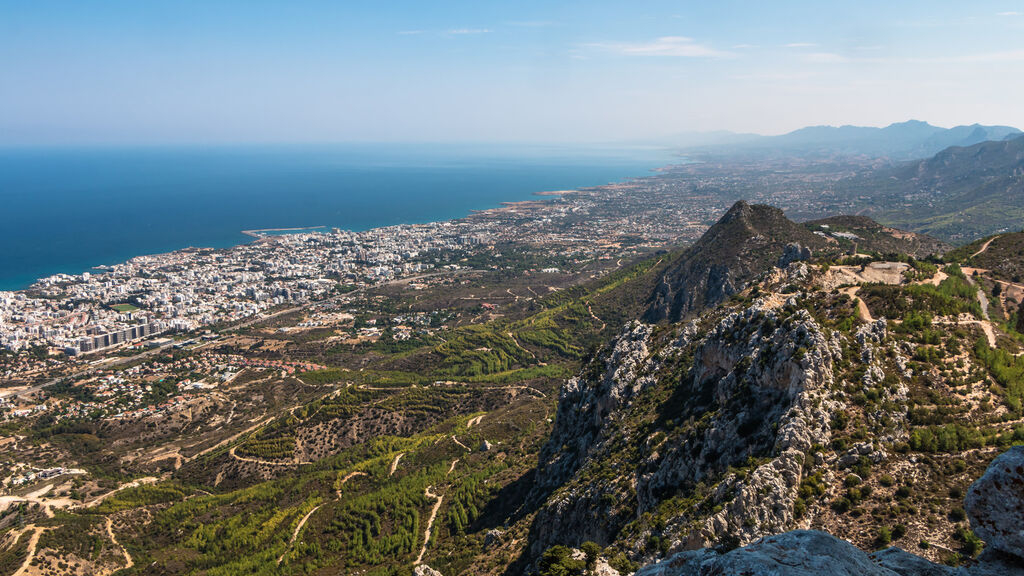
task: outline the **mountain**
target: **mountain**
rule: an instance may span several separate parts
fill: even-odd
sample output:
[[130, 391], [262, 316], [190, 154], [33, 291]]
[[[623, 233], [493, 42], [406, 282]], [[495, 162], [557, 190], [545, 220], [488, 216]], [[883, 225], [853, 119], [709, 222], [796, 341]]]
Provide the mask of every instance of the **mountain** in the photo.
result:
[[791, 243], [799, 243], [802, 248], [815, 249], [825, 248], [827, 241], [786, 218], [782, 211], [776, 208], [739, 201], [691, 247], [669, 265], [649, 300], [646, 318], [651, 321], [667, 319], [677, 320], [693, 311], [715, 304], [743, 289], [748, 281], [770, 267], [781, 257], [785, 247]]
[[1024, 135], [1003, 140], [983, 142], [965, 147], [958, 146], [947, 148], [928, 159], [905, 163], [841, 181], [837, 185], [837, 193], [864, 206], [864, 213], [893, 226], [925, 233], [956, 242], [970, 241], [993, 230], [1016, 231], [1024, 219]]
[[[549, 272], [460, 270], [356, 295], [352, 301], [285, 310], [257, 324], [239, 326], [228, 338], [154, 352], [153, 369], [135, 365], [58, 381], [32, 421], [4, 421], [7, 492], [0, 513], [0, 573], [86, 574], [439, 575], [536, 576], [678, 576], [693, 574], [1011, 574], [1020, 564], [1021, 449], [1024, 439], [1024, 338], [1013, 319], [1024, 295], [1002, 278], [1017, 268], [995, 268], [993, 258], [1024, 261], [1017, 234], [925, 259], [948, 245], [851, 215], [797, 224], [772, 206], [737, 202], [693, 247], [616, 262], [583, 261], [576, 276]], [[131, 412], [57, 420], [51, 408], [79, 397], [90, 403], [131, 373], [147, 379], [147, 407]], [[212, 391], [159, 405], [170, 386], [193, 391], [198, 383]], [[436, 326], [398, 339], [398, 325]], [[963, 269], [970, 263], [992, 265], [992, 271]], [[490, 267], [496, 254], [488, 249], [479, 258]], [[163, 381], [163, 366], [179, 370]], [[59, 457], [60, 470], [42, 467]]]
[[[981, 551], [981, 534], [994, 550], [963, 574], [993, 574], [1024, 561], [1001, 534], [1018, 525], [1007, 517], [976, 522], [980, 509], [969, 510], [977, 534], [965, 525], [961, 500], [968, 487], [1006, 446], [1024, 442], [1020, 378], [1024, 365], [1012, 356], [1023, 348], [998, 328], [1020, 297], [1003, 295], [982, 308], [978, 291], [992, 292], [993, 280], [985, 276], [969, 279], [954, 265], [941, 270], [929, 262], [878, 258], [837, 263], [812, 257], [805, 261], [782, 261], [736, 287], [733, 298], [690, 311], [682, 321], [630, 323], [561, 389], [554, 429], [541, 452], [534, 491], [540, 507], [531, 526], [528, 557], [541, 559], [541, 575], [565, 573], [561, 546], [585, 549], [593, 543], [622, 575], [648, 563], [637, 575], [770, 574], [782, 563], [791, 567], [782, 573], [953, 574], [944, 567], [896, 550], [871, 557], [835, 537], [869, 550], [895, 542], [941, 562], [969, 562]], [[720, 248], [720, 239], [744, 240], [729, 233], [746, 230], [753, 245], [767, 246], [762, 262], [778, 259], [778, 245], [801, 228], [766, 207], [736, 205], [699, 245], [724, 256], [745, 251]], [[998, 499], [1008, 502], [1024, 501], [1019, 482]], [[694, 252], [683, 263], [715, 260]], [[1012, 457], [1011, 475], [1022, 457], [1019, 448]]]
[[842, 217], [813, 221], [803, 225], [790, 221], [780, 209], [764, 205], [752, 205], [740, 200], [691, 247], [669, 264], [649, 299], [645, 320], [655, 322], [667, 319], [677, 321], [693, 312], [715, 305], [745, 288], [749, 282], [781, 261], [807, 260], [812, 256], [836, 256], [856, 247], [859, 251], [896, 252], [921, 257], [934, 253], [941, 253], [950, 246], [932, 238], [884, 227], [867, 218]]
[[739, 138], [724, 142], [717, 141], [693, 148], [693, 152], [702, 152], [715, 154], [831, 156], [835, 155], [850, 156], [884, 157], [894, 160], [905, 160], [928, 157], [950, 146], [968, 146], [987, 141], [1002, 141], [1008, 137], [1021, 134], [1019, 129], [1005, 126], [985, 126], [977, 124], [944, 128], [934, 126], [922, 121], [910, 120], [880, 128], [845, 125], [837, 127], [831, 126], [815, 126], [802, 128], [783, 135]]

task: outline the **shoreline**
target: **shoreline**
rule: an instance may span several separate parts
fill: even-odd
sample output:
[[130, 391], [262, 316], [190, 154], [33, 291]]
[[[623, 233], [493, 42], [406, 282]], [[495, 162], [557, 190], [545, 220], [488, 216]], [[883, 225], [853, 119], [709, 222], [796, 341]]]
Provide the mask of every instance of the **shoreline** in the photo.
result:
[[[529, 194], [540, 198], [532, 200], [504, 201], [498, 202], [498, 206], [481, 209], [470, 209], [463, 215], [445, 219], [431, 220], [423, 222], [403, 222], [366, 228], [361, 230], [343, 229], [348, 232], [369, 232], [399, 226], [425, 226], [470, 219], [477, 217], [486, 217], [514, 212], [519, 209], [544, 206], [560, 199], [569, 194], [585, 194], [590, 190], [620, 185], [645, 177], [637, 175], [598, 185], [586, 186], [569, 190], [546, 190], [533, 192]], [[28, 284], [18, 288], [6, 289], [0, 288], [0, 293], [24, 293], [43, 280], [61, 275], [72, 276], [80, 276], [86, 273], [96, 275], [104, 274], [116, 266], [127, 263], [136, 258], [151, 257], [188, 251], [207, 250], [229, 250], [251, 243], [242, 241], [223, 246], [197, 246], [191, 245], [170, 250], [145, 254], [136, 254], [113, 264], [102, 264], [88, 267], [78, 272], [55, 272], [46, 276], [38, 277]], [[307, 233], [326, 233], [321, 230], [330, 227], [327, 225], [314, 226], [270, 228], [242, 230], [238, 233], [252, 238], [256, 241], [264, 240], [270, 237]], [[666, 166], [647, 169], [651, 172], [657, 172]], [[273, 234], [279, 231], [283, 234]]]
[[277, 235], [275, 234], [263, 234], [266, 233], [281, 232], [288, 233], [290, 232], [311, 231], [327, 228], [324, 224], [319, 226], [296, 227], [288, 228], [271, 228], [248, 230], [242, 230], [241, 233], [242, 234], [256, 238], [262, 238], [269, 235]]

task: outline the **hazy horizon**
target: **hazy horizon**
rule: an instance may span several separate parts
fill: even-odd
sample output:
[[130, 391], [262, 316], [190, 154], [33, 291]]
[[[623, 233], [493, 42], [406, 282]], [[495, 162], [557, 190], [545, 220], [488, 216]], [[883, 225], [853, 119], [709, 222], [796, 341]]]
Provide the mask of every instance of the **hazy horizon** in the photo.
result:
[[946, 3], [912, 2], [891, 6], [879, 1], [839, 7], [799, 1], [768, 5], [727, 2], [712, 5], [658, 1], [638, 6], [607, 2], [524, 2], [509, 6], [462, 2], [402, 2], [357, 6], [318, 1], [286, 4], [186, 2], [163, 6], [116, 1], [82, 4], [44, 1], [0, 7], [0, 145], [8, 147], [66, 145], [186, 145], [387, 142], [452, 142], [598, 144], [669, 142], [694, 133], [724, 131], [773, 135], [812, 125], [883, 126], [916, 118], [945, 127], [975, 123], [1024, 126], [1024, 113], [1014, 100], [1024, 86], [1024, 5], [1012, 2]]

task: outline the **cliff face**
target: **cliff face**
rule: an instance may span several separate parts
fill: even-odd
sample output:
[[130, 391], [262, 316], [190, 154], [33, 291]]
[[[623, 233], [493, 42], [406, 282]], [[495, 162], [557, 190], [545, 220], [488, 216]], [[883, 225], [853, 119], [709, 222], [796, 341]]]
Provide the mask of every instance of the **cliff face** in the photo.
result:
[[[605, 545], [625, 536], [636, 554], [644, 554], [644, 542], [656, 531], [633, 521], [642, 516], [664, 517], [657, 536], [668, 538], [671, 549], [694, 548], [725, 542], [742, 543], [794, 526], [793, 509], [811, 449], [829, 442], [833, 364], [842, 356], [838, 339], [807, 312], [771, 298], [745, 308], [665, 330], [637, 322], [626, 327], [616, 340], [562, 390], [555, 429], [541, 456], [537, 485], [555, 492], [537, 515], [535, 551], [570, 537], [576, 544], [590, 539]], [[666, 501], [678, 505], [693, 499], [699, 493], [699, 505], [665, 514]]]
[[[875, 302], [877, 318], [864, 320], [857, 301], [828, 284], [829, 271], [799, 260], [759, 275], [745, 291], [688, 322], [657, 325], [634, 321], [562, 388], [554, 429], [540, 455], [534, 498], [540, 503], [530, 528], [528, 554], [536, 559], [553, 544], [580, 546], [587, 540], [641, 565], [688, 550], [704, 551], [685, 560], [740, 558], [716, 553], [762, 541], [756, 549], [768, 557], [780, 550], [812, 550], [806, 562], [834, 553], [847, 558], [830, 543], [850, 540], [847, 551], [874, 548], [882, 537], [906, 545], [927, 541], [923, 562], [977, 553], [957, 497], [996, 455], [992, 448], [1024, 439], [1012, 399], [986, 379], [986, 337], [977, 319], [938, 318], [913, 327], [901, 311], [880, 312], [889, 302]], [[681, 574], [730, 574], [743, 564], [722, 564], [721, 572], [677, 572]], [[783, 538], [772, 536], [792, 530], [812, 530]], [[883, 571], [879, 559], [856, 556]], [[920, 286], [906, 286], [908, 295], [922, 294]], [[912, 561], [889, 555], [884, 561]]]
[[[972, 533], [960, 504], [966, 488], [996, 456], [996, 448], [1024, 441], [1021, 403], [1005, 379], [1022, 347], [990, 331], [999, 329], [966, 311], [977, 308], [977, 289], [953, 267], [929, 279], [936, 267], [918, 262], [877, 264], [902, 270], [883, 286], [858, 275], [859, 266], [826, 266], [814, 258], [842, 250], [832, 231], [856, 233], [869, 247], [923, 247], [922, 238], [879, 226], [865, 219], [831, 219], [798, 226], [774, 209], [738, 203], [699, 243], [664, 271], [647, 316], [687, 319], [668, 323], [632, 322], [562, 387], [553, 431], [539, 458], [532, 501], [539, 503], [530, 528], [526, 557], [536, 559], [556, 544], [580, 547], [592, 540], [624, 572], [648, 564], [644, 576], [751, 573], [946, 574], [935, 562], [970, 562], [980, 549], [979, 535], [986, 534], [992, 548], [1016, 546], [1014, 521], [994, 507], [1008, 497], [969, 495], [968, 506], [998, 519], [1004, 530]], [[890, 543], [919, 546], [919, 556], [893, 551], [870, 556], [862, 550]], [[1017, 469], [1009, 467], [996, 483], [1024, 487]], [[835, 286], [836, 270], [851, 274], [850, 286]]]

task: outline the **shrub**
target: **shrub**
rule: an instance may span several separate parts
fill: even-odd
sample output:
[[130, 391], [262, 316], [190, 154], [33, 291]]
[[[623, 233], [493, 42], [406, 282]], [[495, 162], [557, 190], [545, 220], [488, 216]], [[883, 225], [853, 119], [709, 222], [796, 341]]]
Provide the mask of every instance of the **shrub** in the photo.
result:
[[547, 549], [543, 554], [539, 564], [540, 576], [575, 576], [582, 575], [586, 567], [585, 561], [571, 558], [571, 551], [568, 547], [561, 545], [556, 545]]
[[876, 541], [878, 545], [884, 547], [892, 543], [893, 537], [892, 531], [887, 527], [883, 526], [877, 531]]

